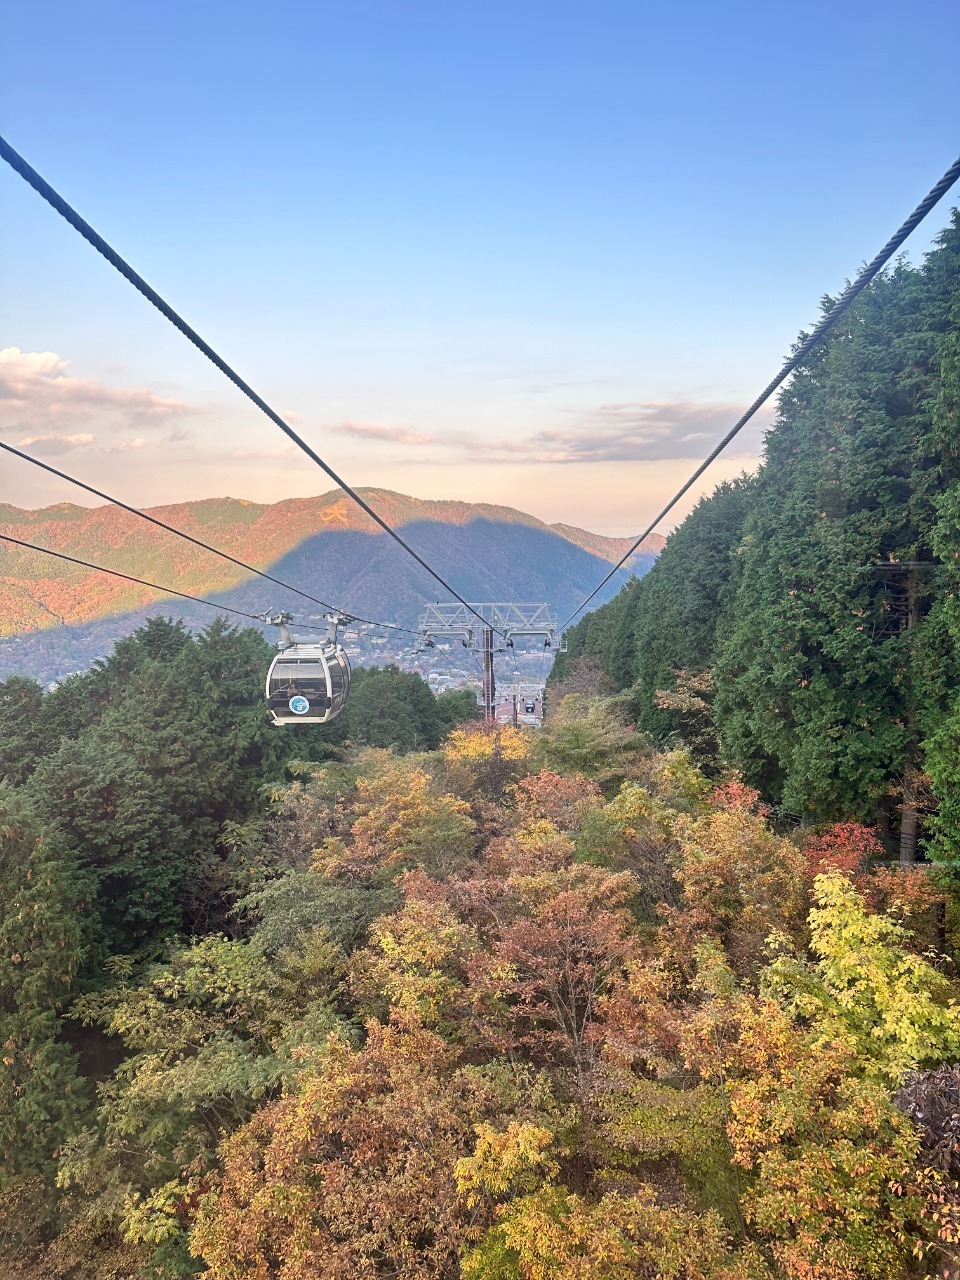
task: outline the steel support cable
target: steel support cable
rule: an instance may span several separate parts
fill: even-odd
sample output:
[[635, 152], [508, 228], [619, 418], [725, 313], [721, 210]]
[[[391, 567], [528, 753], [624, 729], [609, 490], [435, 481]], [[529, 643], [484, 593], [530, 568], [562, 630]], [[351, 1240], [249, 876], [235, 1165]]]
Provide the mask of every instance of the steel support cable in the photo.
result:
[[[481, 680], [483, 671], [482, 665], [475, 651], [467, 646], [466, 651], [477, 669], [477, 673]], [[472, 678], [452, 661], [452, 660], [439, 646], [435, 646], [435, 652], [441, 656], [463, 675], [468, 679]]]
[[201, 597], [193, 596], [173, 588], [167, 587], [60, 552], [21, 540], [4, 533], [0, 533], [0, 539], [26, 549], [61, 559], [82, 567], [111, 575], [165, 594], [175, 596], [210, 607], [220, 612], [227, 612], [258, 623], [264, 620], [253, 614], [225, 605], [216, 603]]
[[[467, 648], [466, 651], [475, 666], [477, 674], [476, 677], [472, 677], [458, 668], [467, 679], [476, 678], [482, 687], [483, 681], [483, 667], [480, 659], [474, 650]], [[445, 654], [443, 654], [444, 658], [453, 665], [452, 660]], [[437, 648], [437, 652], [443, 652]]]
[[450, 658], [444, 651], [438, 648], [434, 651], [439, 657], [450, 665], [450, 667], [466, 680], [469, 681], [472, 677]]
[[537, 684], [541, 692], [541, 699], [543, 695], [544, 683], [544, 670], [546, 663], [546, 659], [547, 651], [545, 647], [541, 657]]
[[843, 292], [828, 312], [734, 425], [620, 559], [560, 627], [561, 634], [576, 616], [590, 603], [626, 562], [764, 404], [767, 400], [795, 370], [893, 256], [909, 236], [960, 177], [960, 158], [958, 158], [875, 257]]
[[460, 667], [442, 650], [436, 648], [436, 653], [444, 660], [462, 677], [469, 682], [472, 678], [469, 674]]
[[479, 619], [484, 620], [409, 543], [398, 533], [228, 364], [0, 135], [0, 156], [58, 213], [204, 355], [381, 528], [449, 593]]
[[410, 629], [394, 624], [365, 619], [327, 603], [231, 555], [140, 509], [136, 508], [37, 458], [22, 451], [0, 440], [1, 449], [50, 473], [121, 509], [177, 536], [237, 566], [327, 609], [340, 613], [349, 620], [362, 622], [373, 626], [405, 631], [413, 634]]
[[521, 682], [519, 668], [519, 659], [515, 646], [511, 654], [514, 682], [514, 687], [515, 697], [519, 695], [519, 691], [521, 686]]

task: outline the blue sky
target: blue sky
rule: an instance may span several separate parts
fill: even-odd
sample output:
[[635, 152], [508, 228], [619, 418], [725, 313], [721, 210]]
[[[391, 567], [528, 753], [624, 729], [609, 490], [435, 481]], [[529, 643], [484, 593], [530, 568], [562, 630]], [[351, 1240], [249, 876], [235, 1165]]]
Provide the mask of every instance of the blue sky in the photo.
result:
[[[355, 0], [351, 3], [52, 3], [39, 14], [22, 5], [5, 12], [2, 132], [350, 480], [420, 495], [511, 503], [545, 517], [616, 533], [637, 529], [772, 374], [798, 331], [884, 241], [960, 150], [956, 64], [960, 8], [949, 2], [810, 4], [485, 3]], [[139, 504], [226, 494], [268, 501], [329, 486], [278, 434], [10, 171], [1, 172], [0, 434]], [[19, 464], [2, 463], [0, 501], [36, 506], [77, 496]], [[707, 482], [749, 466], [759, 442], [755, 431]], [[947, 216], [946, 203], [909, 246], [916, 259]]]

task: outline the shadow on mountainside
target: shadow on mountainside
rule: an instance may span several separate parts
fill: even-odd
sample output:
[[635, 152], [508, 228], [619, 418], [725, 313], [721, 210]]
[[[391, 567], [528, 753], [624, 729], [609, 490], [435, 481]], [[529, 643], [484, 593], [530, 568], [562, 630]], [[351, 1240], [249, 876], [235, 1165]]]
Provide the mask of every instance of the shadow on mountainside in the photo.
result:
[[[518, 524], [479, 519], [462, 526], [423, 520], [404, 526], [399, 533], [465, 598], [471, 601], [548, 601], [562, 622], [609, 570], [609, 562], [550, 532]], [[424, 603], [450, 599], [441, 586], [387, 535], [333, 529], [308, 537], [267, 569], [271, 574], [343, 609], [371, 618], [414, 627]], [[57, 626], [0, 641], [0, 678], [12, 674], [31, 675], [44, 683], [87, 668], [96, 658], [107, 655], [115, 641], [157, 615], [182, 618], [192, 628], [204, 627], [215, 616], [210, 608], [167, 597], [141, 609], [75, 626]], [[284, 608], [306, 622], [323, 616], [321, 607], [256, 577], [211, 598], [214, 602], [253, 614]], [[597, 605], [614, 596], [631, 574], [622, 569], [595, 600]], [[642, 576], [654, 561], [654, 555], [638, 555], [631, 571]]]

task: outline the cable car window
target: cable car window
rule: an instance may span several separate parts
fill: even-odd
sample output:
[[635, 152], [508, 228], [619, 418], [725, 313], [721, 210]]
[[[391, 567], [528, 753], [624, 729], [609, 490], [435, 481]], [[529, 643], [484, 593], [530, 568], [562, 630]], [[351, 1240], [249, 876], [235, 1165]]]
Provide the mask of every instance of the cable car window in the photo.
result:
[[299, 694], [311, 700], [326, 699], [327, 693], [326, 681], [322, 666], [315, 661], [305, 660], [278, 661], [272, 671], [270, 681], [270, 698], [286, 700]]
[[329, 671], [331, 691], [331, 697], [336, 699], [344, 692], [344, 673], [339, 661], [331, 660]]

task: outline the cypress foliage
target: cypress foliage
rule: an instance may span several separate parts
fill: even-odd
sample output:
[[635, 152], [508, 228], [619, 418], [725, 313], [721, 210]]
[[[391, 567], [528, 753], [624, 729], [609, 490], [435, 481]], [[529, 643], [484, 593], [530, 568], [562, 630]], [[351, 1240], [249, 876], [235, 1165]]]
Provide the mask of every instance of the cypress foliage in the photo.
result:
[[[74, 1053], [60, 1040], [60, 1012], [71, 995], [82, 955], [82, 917], [86, 886], [62, 840], [42, 832], [38, 820], [7, 785], [0, 785], [0, 990], [0, 1144], [4, 1154], [0, 1166], [0, 1201], [37, 1178], [41, 1188], [52, 1179], [54, 1155], [78, 1128], [85, 1100]], [[0, 1202], [0, 1236], [4, 1231], [4, 1208]]]
[[941, 236], [938, 250], [927, 263], [934, 303], [930, 324], [935, 336], [938, 377], [931, 400], [931, 442], [939, 463], [930, 480], [930, 499], [936, 514], [930, 538], [934, 553], [942, 566], [933, 582], [932, 607], [924, 625], [923, 664], [919, 712], [926, 766], [940, 810], [933, 824], [937, 856], [957, 874], [960, 869], [960, 766], [960, 284], [960, 217], [955, 210], [952, 226]]
[[658, 706], [657, 692], [675, 688], [677, 670], [702, 671], [712, 664], [722, 601], [730, 575], [728, 559], [739, 541], [752, 484], [751, 478], [743, 477], [719, 486], [713, 495], [700, 501], [685, 521], [672, 533], [658, 559], [643, 578], [630, 581], [613, 600], [589, 614], [567, 633], [568, 653], [557, 660], [550, 680], [563, 679], [573, 658], [588, 655], [596, 659], [619, 690], [631, 690], [631, 711], [639, 727], [661, 739], [678, 730], [677, 715]]
[[[726, 759], [783, 809], [808, 820], [894, 820], [905, 777], [920, 778], [925, 767], [941, 810], [935, 825], [940, 856], [960, 861], [960, 802], [954, 798], [960, 766], [960, 263], [960, 223], [956, 214], [920, 268], [899, 263], [871, 286], [796, 374], [780, 397], [778, 419], [766, 440], [764, 462], [755, 478], [722, 485], [673, 532], [652, 571], [570, 632], [570, 653], [591, 655], [631, 698], [638, 724], [661, 740], [685, 732], [674, 682], [678, 669], [715, 683], [714, 714]], [[922, 562], [909, 572], [902, 562]]]
[[701, 671], [711, 666], [724, 597], [730, 575], [730, 558], [741, 537], [745, 512], [749, 505], [753, 482], [746, 477], [720, 485], [711, 498], [702, 500], [672, 536], [646, 579], [641, 607], [637, 611], [630, 636], [623, 639], [632, 647], [635, 709], [640, 727], [660, 738], [680, 729], [675, 713], [658, 706], [657, 692], [676, 688], [676, 671]]
[[716, 660], [717, 712], [725, 747], [750, 778], [794, 813], [824, 820], [834, 816], [871, 818], [910, 749], [914, 710], [905, 637], [905, 574], [877, 570], [879, 561], [929, 559], [927, 540], [931, 513], [913, 483], [928, 463], [923, 451], [933, 366], [917, 326], [919, 274], [901, 267], [873, 287], [797, 376], [781, 402], [778, 426], [771, 436], [735, 563], [731, 604]]
[[[614, 598], [599, 608], [588, 613], [566, 633], [567, 653], [558, 655], [550, 673], [550, 678], [555, 681], [565, 678], [569, 674], [576, 659], [588, 655], [597, 660], [602, 670], [612, 677], [620, 628], [627, 612], [634, 607], [633, 603], [642, 587], [643, 579], [632, 578]], [[622, 684], [630, 684], [629, 677]]]

